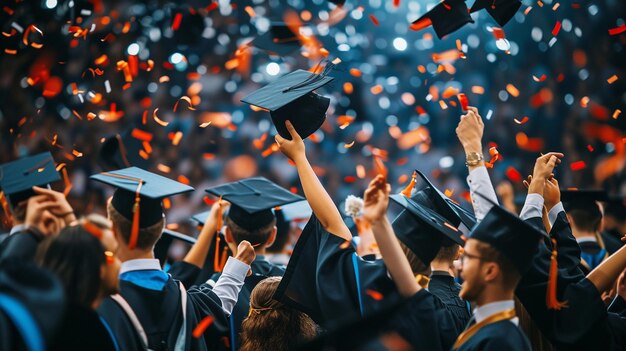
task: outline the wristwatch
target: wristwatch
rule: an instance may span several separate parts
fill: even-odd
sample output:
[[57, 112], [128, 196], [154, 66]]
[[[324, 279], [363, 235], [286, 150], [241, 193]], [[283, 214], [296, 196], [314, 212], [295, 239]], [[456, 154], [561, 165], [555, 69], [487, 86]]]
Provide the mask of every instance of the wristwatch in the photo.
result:
[[466, 166], [470, 167], [473, 166], [477, 166], [480, 162], [484, 160], [484, 157], [482, 153], [476, 152], [470, 152], [466, 154]]

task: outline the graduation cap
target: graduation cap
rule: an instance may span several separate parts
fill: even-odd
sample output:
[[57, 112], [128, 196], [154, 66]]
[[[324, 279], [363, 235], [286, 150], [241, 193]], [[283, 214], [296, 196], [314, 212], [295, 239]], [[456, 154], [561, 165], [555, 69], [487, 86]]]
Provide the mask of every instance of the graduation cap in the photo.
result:
[[405, 209], [396, 217], [392, 223], [393, 228], [396, 235], [409, 249], [411, 249], [425, 265], [429, 265], [446, 241], [451, 241], [460, 245], [464, 245], [462, 234], [457, 228], [448, 222], [445, 218], [429, 208], [423, 206], [401, 194], [394, 194], [389, 197]]
[[322, 73], [316, 74], [303, 70], [296, 70], [259, 89], [244, 97], [241, 101], [270, 111], [271, 118], [278, 132], [283, 138], [291, 140], [291, 136], [285, 126], [285, 121], [290, 120], [298, 134], [304, 139], [320, 128], [326, 117], [325, 113], [329, 106], [330, 99], [316, 94], [315, 90], [334, 80], [326, 74], [335, 66], [329, 62]]
[[470, 12], [473, 13], [482, 9], [486, 9], [491, 16], [500, 26], [504, 26], [515, 14], [521, 5], [521, 1], [517, 0], [476, 0], [472, 6]]
[[159, 222], [163, 217], [162, 198], [192, 191], [192, 187], [136, 167], [131, 167], [123, 169], [91, 175], [91, 179], [113, 186], [117, 188], [111, 201], [112, 206], [123, 216], [134, 223], [129, 244], [130, 249], [135, 247], [139, 228], [146, 228]]
[[250, 42], [250, 44], [260, 49], [275, 53], [281, 56], [286, 56], [301, 47], [298, 37], [285, 23], [279, 22], [271, 23], [270, 29], [266, 32], [258, 36]]
[[561, 189], [561, 200], [566, 211], [580, 210], [601, 216], [601, 213], [597, 201], [608, 201], [608, 194], [603, 190], [597, 190], [587, 189], [579, 190]]
[[474, 22], [470, 15], [464, 0], [444, 0], [414, 22], [412, 22], [411, 29], [416, 30], [420, 30], [429, 26], [432, 25], [439, 39], [455, 31], [468, 23], [474, 23]]
[[605, 201], [605, 205], [604, 209], [605, 211], [605, 215], [611, 215], [622, 220], [626, 220], [626, 198], [619, 196], [614, 197], [610, 197]]
[[26, 200], [35, 194], [31, 187], [36, 186], [45, 186], [50, 183], [60, 180], [61, 178], [55, 167], [55, 162], [50, 152], [46, 152], [32, 156], [23, 158], [0, 165], [0, 187], [10, 207], [15, 207], [21, 202]]
[[299, 201], [304, 200], [304, 198], [285, 189], [263, 177], [255, 177], [229, 183], [207, 189], [206, 192], [224, 199], [230, 202], [231, 206], [228, 212], [228, 216], [232, 221], [245, 230], [254, 230], [270, 223], [274, 218], [272, 211], [273, 207], [285, 205]]
[[[104, 170], [112, 170], [136, 166], [144, 169], [149, 167], [150, 162], [140, 156], [140, 151], [144, 149], [142, 141], [133, 136], [133, 133], [130, 129], [120, 134], [117, 134], [107, 137], [100, 147], [98, 158], [99, 163]], [[139, 129], [132, 129], [139, 135], [148, 135]]]
[[436, 212], [448, 220], [451, 224], [457, 228], [462, 224], [471, 229], [476, 223], [476, 218], [471, 212], [463, 208], [445, 195], [419, 170], [415, 170], [410, 184], [403, 192], [404, 195], [410, 195], [411, 199], [419, 204]]

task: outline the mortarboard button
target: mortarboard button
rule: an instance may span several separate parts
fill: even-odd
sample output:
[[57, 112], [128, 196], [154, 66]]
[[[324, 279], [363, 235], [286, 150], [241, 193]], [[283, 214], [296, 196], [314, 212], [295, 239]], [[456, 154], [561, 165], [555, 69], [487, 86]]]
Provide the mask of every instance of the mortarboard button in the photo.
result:
[[35, 194], [32, 190], [32, 186], [43, 186], [61, 179], [60, 175], [56, 169], [55, 162], [50, 152], [45, 152], [32, 156], [23, 158], [0, 165], [0, 186], [10, 206], [16, 206], [21, 202], [26, 200]]
[[520, 7], [522, 3], [518, 0], [476, 0], [472, 6], [470, 12], [473, 13], [482, 9], [486, 9], [491, 16], [500, 26], [504, 26], [515, 14]]
[[284, 138], [291, 140], [291, 136], [285, 126], [285, 121], [290, 120], [299, 135], [304, 139], [320, 128], [325, 119], [325, 115], [330, 103], [330, 99], [319, 95], [313, 91], [331, 82], [335, 78], [325, 75], [333, 65], [328, 63], [324, 73], [316, 74], [302, 70], [294, 71], [259, 89], [244, 97], [241, 101], [270, 111], [271, 118], [279, 134]]
[[432, 25], [439, 39], [455, 31], [468, 23], [474, 23], [470, 15], [464, 0], [444, 0], [411, 24], [411, 29], [416, 30], [420, 30], [429, 26]]
[[250, 42], [250, 44], [260, 49], [278, 54], [280, 56], [286, 56], [301, 47], [301, 43], [300, 43], [297, 35], [284, 23], [276, 22], [278, 23], [272, 23], [270, 29], [266, 32], [258, 36]]
[[304, 200], [301, 196], [294, 194], [263, 177], [254, 177], [213, 187], [206, 190], [209, 193], [230, 202], [231, 206], [227, 216], [243, 229], [250, 230], [264, 226], [271, 222], [274, 218], [272, 211], [273, 207], [281, 206]]

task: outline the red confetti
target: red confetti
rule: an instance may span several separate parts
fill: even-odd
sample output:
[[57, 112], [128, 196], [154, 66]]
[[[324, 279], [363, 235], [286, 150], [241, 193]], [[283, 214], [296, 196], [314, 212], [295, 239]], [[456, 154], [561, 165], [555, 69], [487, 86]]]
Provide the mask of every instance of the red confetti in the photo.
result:
[[594, 150], [594, 148], [589, 144], [588, 143], [587, 148], [589, 151], [589, 152], [593, 152]]
[[171, 29], [175, 31], [179, 29], [182, 19], [182, 13], [176, 13], [176, 14], [173, 21]]
[[559, 32], [561, 28], [561, 22], [559, 21], [557, 21], [552, 31], [552, 34], [555, 38]]
[[395, 0], [393, 1], [393, 5], [396, 9], [397, 8], [400, 6], [400, 0]]
[[366, 291], [367, 296], [368, 295], [375, 300], [378, 301], [382, 300], [384, 296], [379, 292], [374, 290], [368, 289]]
[[583, 161], [578, 161], [570, 164], [570, 168], [572, 171], [576, 171], [581, 170], [585, 168], [586, 168], [586, 163]]
[[609, 35], [617, 35], [622, 33], [626, 31], [626, 24], [622, 24], [621, 26], [611, 29], [608, 30]]
[[377, 26], [379, 25], [379, 20], [373, 15], [369, 15], [369, 17], [373, 24]]
[[201, 337], [205, 330], [212, 324], [214, 320], [214, 316], [207, 316], [202, 319], [194, 329], [192, 334], [194, 338], [198, 338]]
[[515, 183], [522, 181], [522, 175], [516, 169], [511, 166], [509, 166], [506, 171], [505, 173], [508, 179]]
[[516, 118], [514, 118], [514, 122], [520, 125], [523, 124], [525, 124], [529, 120], [528, 116], [524, 116], [521, 120], [519, 120]]
[[467, 98], [465, 94], [463, 93], [461, 93], [457, 95], [457, 97], [461, 105], [463, 111], [467, 111], [469, 103]]

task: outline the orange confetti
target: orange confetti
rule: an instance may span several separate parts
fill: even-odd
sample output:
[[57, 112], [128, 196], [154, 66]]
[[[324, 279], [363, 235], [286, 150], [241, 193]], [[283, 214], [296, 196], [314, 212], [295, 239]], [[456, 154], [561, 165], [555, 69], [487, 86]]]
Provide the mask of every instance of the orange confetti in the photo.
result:
[[480, 86], [472, 86], [471, 90], [472, 92], [472, 93], [480, 95], [484, 94], [485, 90], [484, 87]]
[[453, 195], [454, 191], [450, 189], [445, 189], [444, 194], [447, 197], [451, 197]]
[[545, 74], [541, 75], [541, 77], [537, 77], [533, 75], [533, 80], [536, 82], [541, 82], [545, 81], [546, 77], [547, 78]]
[[262, 152], [261, 156], [265, 158], [279, 150], [279, 148], [277, 144], [274, 143], [271, 145], [266, 149]]
[[267, 140], [268, 134], [267, 132], [266, 132], [262, 134], [260, 138], [256, 139], [253, 140], [253, 146], [257, 149], [262, 149], [266, 140]]
[[512, 84], [507, 84], [506, 89], [508, 93], [514, 97], [518, 97], [520, 93], [518, 89]]
[[453, 63], [460, 58], [465, 58], [465, 56], [463, 52], [456, 49], [452, 49], [439, 53], [434, 53], [432, 54], [432, 58], [433, 62], [438, 63]]
[[183, 136], [183, 133], [181, 131], [177, 131], [172, 139], [172, 144], [175, 146], [177, 146], [180, 142]]
[[348, 248], [351, 244], [352, 243], [348, 240], [347, 240], [342, 243], [341, 243], [339, 247], [341, 248], [339, 249], [344, 249]]
[[72, 149], [72, 154], [76, 157], [82, 157], [83, 155], [84, 154], [80, 152], [74, 149], [73, 151]]
[[382, 300], [384, 296], [379, 292], [374, 290], [368, 289], [366, 289], [366, 294], [368, 295], [375, 300], [378, 301]]
[[451, 86], [447, 88], [441, 93], [442, 98], [447, 99], [451, 98], [451, 97], [456, 95], [459, 93], [459, 89]]
[[582, 99], [581, 97], [580, 103], [581, 107], [586, 108], [588, 107], [588, 104], [590, 100], [589, 97], [585, 96]]
[[612, 117], [613, 119], [617, 119], [619, 115], [620, 115], [622, 111], [620, 109], [616, 109], [613, 114]]
[[463, 111], [467, 111], [469, 103], [467, 98], [465, 94], [463, 93], [461, 93], [457, 95], [458, 100], [461, 105]]
[[615, 75], [611, 76], [611, 77], [607, 79], [607, 83], [609, 84], [613, 84], [614, 82], [618, 80], [618, 76], [616, 75]]
[[352, 147], [355, 143], [355, 141], [350, 142], [352, 143], [346, 143], [344, 144], [344, 148], [346, 148], [347, 149]]
[[353, 93], [353, 87], [352, 83], [348, 82], [346, 82], [345, 84], [344, 82], [343, 89], [345, 94], [349, 94], [348, 95]]
[[169, 122], [164, 121], [160, 119], [157, 115], [158, 108], [155, 108], [154, 112], [153, 110], [153, 120], [158, 124], [162, 126], [166, 126], [169, 125]]
[[374, 85], [370, 90], [370, 91], [373, 95], [377, 95], [384, 91], [382, 85]]
[[175, 104], [173, 108], [173, 112], [176, 112], [178, 107], [179, 102], [182, 100], [188, 103], [188, 109], [191, 110], [196, 110], [193, 106], [191, 99], [187, 96], [182, 96]]
[[200, 338], [205, 331], [209, 326], [213, 324], [214, 320], [214, 317], [209, 315], [203, 318], [194, 329], [192, 334], [194, 338]]
[[519, 120], [516, 118], [514, 118], [514, 122], [520, 125], [525, 123], [528, 122], [529, 118], [528, 116], [524, 116], [521, 120]]
[[381, 158], [376, 156], [374, 156], [374, 165], [377, 174], [382, 175], [385, 180], [387, 179], [387, 175], [388, 173], [386, 168]]
[[165, 165], [160, 163], [160, 164], [157, 165], [157, 169], [162, 172], [165, 173], [170, 173], [171, 169], [169, 166]]
[[256, 15], [256, 14], [254, 10], [251, 6], [246, 6], [244, 9], [249, 16], [251, 17], [255, 17]]
[[141, 140], [139, 141], [149, 142], [152, 140], [153, 136], [151, 133], [135, 128], [131, 131], [131, 136], [136, 139]]

